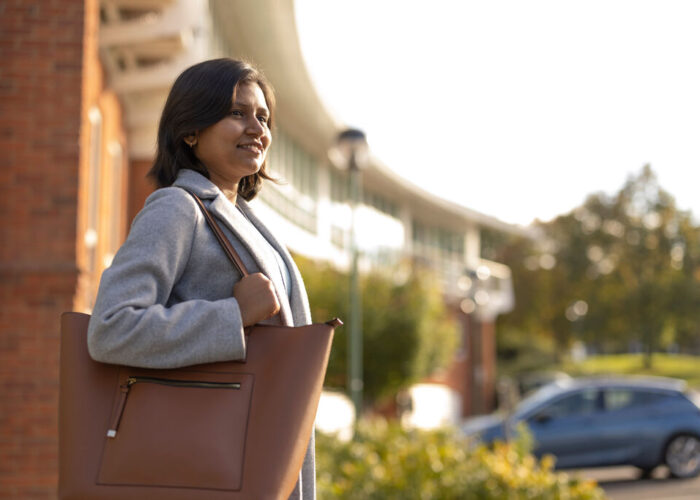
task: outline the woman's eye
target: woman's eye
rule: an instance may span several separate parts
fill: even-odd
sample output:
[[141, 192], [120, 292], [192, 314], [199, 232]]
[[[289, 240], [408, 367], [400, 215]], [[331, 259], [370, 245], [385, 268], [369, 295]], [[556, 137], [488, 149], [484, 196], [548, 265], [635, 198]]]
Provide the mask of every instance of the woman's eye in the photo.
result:
[[261, 123], [266, 124], [268, 123], [268, 117], [266, 116], [261, 116], [263, 115], [259, 116], [258, 115], [258, 119]]
[[243, 112], [239, 110], [233, 110], [229, 113], [233, 116], [243, 116]]

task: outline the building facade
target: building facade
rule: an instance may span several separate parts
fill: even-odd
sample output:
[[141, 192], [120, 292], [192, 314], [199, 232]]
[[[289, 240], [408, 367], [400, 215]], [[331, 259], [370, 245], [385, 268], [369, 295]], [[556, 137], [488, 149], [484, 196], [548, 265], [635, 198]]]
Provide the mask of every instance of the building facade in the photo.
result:
[[[277, 124], [269, 160], [273, 173], [286, 181], [278, 186], [269, 182], [255, 203], [259, 214], [296, 253], [348, 268], [350, 228], [348, 175], [329, 153], [343, 124], [327, 113], [307, 73], [297, 39], [293, 0], [9, 0], [0, 7], [0, 45], [3, 55], [0, 70], [0, 143], [4, 152], [0, 177], [2, 212], [0, 279], [0, 498], [54, 498], [57, 478], [58, 321], [61, 311], [90, 311], [101, 275], [126, 235], [129, 224], [153, 188], [145, 176], [153, 160], [158, 119], [170, 86], [182, 69], [202, 60], [223, 56], [246, 58], [261, 68], [273, 84], [278, 99]], [[440, 199], [403, 180], [375, 157], [363, 175], [363, 199], [358, 211], [359, 227], [373, 230], [357, 231], [365, 267], [380, 266], [409, 256], [433, 268], [441, 276], [445, 301], [460, 314], [463, 325], [463, 344], [448, 375], [440, 380], [460, 396], [461, 416], [491, 410], [495, 375], [494, 317], [512, 308], [513, 299], [509, 268], [482, 258], [480, 235], [483, 228], [511, 233], [519, 230], [493, 218]]]

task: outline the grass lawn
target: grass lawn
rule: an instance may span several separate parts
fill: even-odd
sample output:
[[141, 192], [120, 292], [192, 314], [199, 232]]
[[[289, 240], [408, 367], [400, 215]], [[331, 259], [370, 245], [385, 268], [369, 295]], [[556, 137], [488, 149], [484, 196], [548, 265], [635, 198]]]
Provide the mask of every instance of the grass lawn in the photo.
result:
[[577, 376], [611, 374], [650, 375], [671, 377], [685, 379], [691, 387], [700, 389], [700, 357], [696, 356], [663, 354], [653, 354], [651, 370], [644, 367], [644, 358], [642, 354], [629, 354], [598, 356], [593, 356], [580, 363], [567, 363], [562, 365], [561, 369], [573, 376]]

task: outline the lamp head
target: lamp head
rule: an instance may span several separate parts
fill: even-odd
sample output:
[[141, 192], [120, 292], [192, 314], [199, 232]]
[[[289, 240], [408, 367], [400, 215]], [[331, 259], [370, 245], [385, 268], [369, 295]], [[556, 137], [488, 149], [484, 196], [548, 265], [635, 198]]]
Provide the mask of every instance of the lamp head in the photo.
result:
[[356, 169], [362, 169], [366, 167], [369, 162], [368, 147], [366, 136], [362, 130], [350, 128], [339, 133], [337, 139], [335, 149], [337, 154], [340, 158], [344, 167], [349, 170]]

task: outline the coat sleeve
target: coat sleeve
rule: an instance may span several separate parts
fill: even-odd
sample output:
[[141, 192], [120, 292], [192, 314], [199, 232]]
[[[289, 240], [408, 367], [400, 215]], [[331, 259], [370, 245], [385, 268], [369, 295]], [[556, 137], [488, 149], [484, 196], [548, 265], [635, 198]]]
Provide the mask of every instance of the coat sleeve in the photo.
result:
[[147, 201], [143, 209], [135, 219], [127, 240], [117, 253], [111, 266], [103, 273], [95, 305], [88, 329], [88, 346], [90, 354], [96, 361], [148, 368], [174, 368], [196, 364], [245, 358], [245, 340], [238, 302], [232, 297], [214, 301], [202, 300], [190, 300], [168, 305], [168, 300], [175, 285], [183, 273], [191, 254], [199, 213], [194, 201], [183, 189], [165, 188], [156, 191]]

